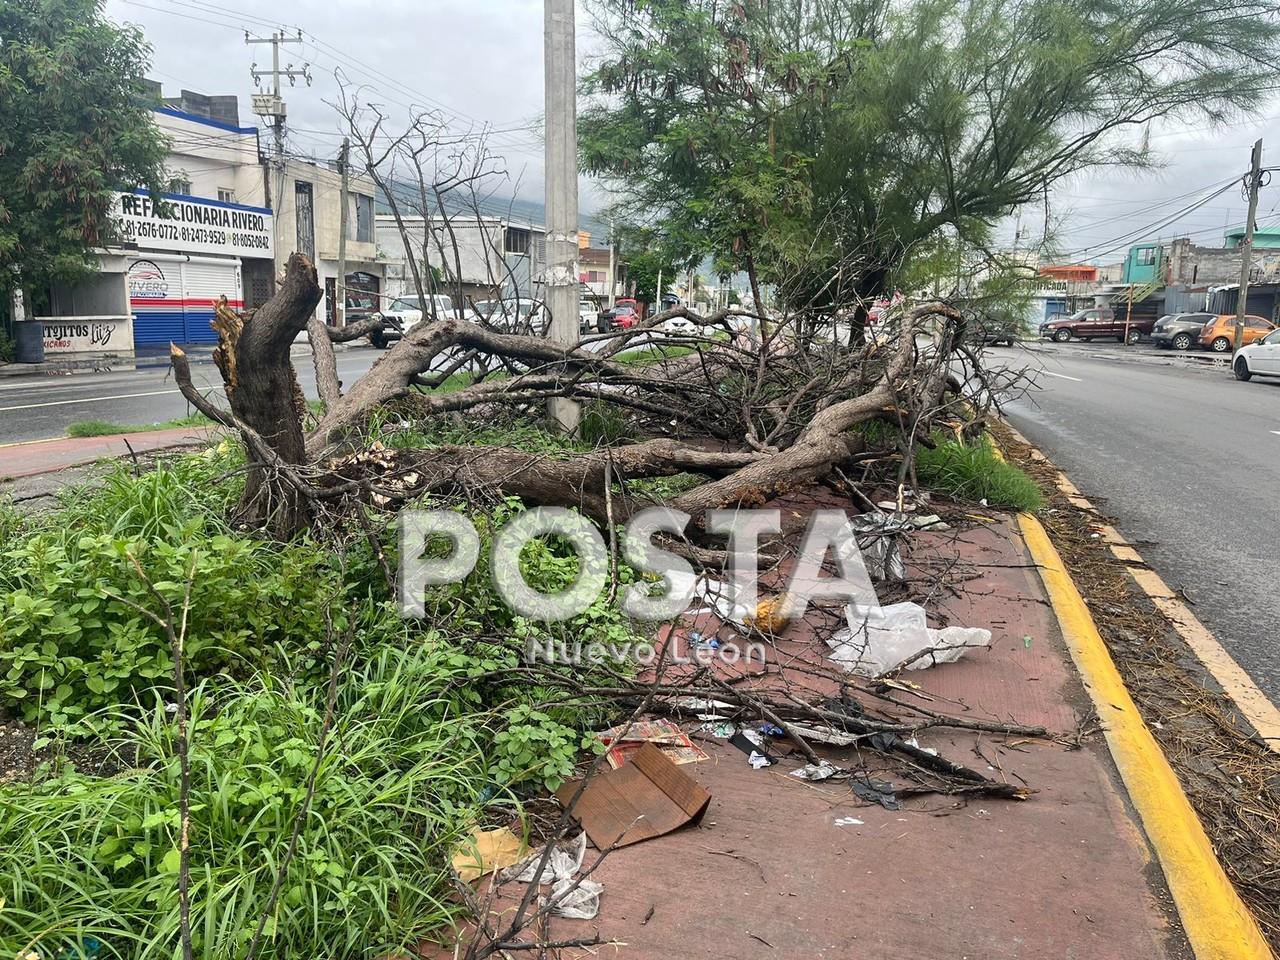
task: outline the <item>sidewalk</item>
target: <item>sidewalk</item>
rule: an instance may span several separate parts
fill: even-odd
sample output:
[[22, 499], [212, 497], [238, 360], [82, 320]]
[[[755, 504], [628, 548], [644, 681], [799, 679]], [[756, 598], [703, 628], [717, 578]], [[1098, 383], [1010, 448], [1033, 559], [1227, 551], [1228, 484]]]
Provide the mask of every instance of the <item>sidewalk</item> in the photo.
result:
[[[0, 378], [32, 378], [103, 373], [124, 373], [141, 370], [167, 369], [170, 365], [169, 350], [167, 346], [161, 348], [147, 348], [145, 352], [139, 351], [134, 357], [78, 356], [54, 358], [35, 364], [8, 362], [0, 362]], [[213, 344], [191, 344], [182, 346], [192, 365], [212, 363]], [[291, 347], [291, 356], [311, 356], [310, 345], [304, 334]], [[360, 344], [333, 344], [335, 352], [340, 353]]]
[[[902, 766], [871, 750], [814, 746], [833, 763], [897, 783], [903, 808], [895, 810], [858, 798], [848, 781], [805, 782], [788, 775], [805, 761], [792, 752], [771, 767], [754, 770], [744, 753], [695, 720], [680, 724], [710, 759], [678, 767], [711, 793], [711, 804], [700, 824], [614, 850], [590, 877], [605, 886], [596, 920], [553, 919], [546, 936], [555, 942], [598, 935], [608, 945], [564, 949], [560, 956], [791, 958], [796, 957], [1009, 960], [1020, 958], [1160, 960], [1268, 956], [1231, 927], [1220, 927], [1221, 951], [1193, 953], [1158, 860], [1098, 726], [1095, 707], [1075, 667], [1048, 593], [1015, 518], [997, 514], [984, 523], [935, 503], [955, 531], [914, 534], [907, 548], [908, 578], [928, 586], [930, 623], [991, 628], [991, 647], [973, 650], [957, 662], [899, 674], [900, 684], [881, 691], [934, 711], [965, 719], [1047, 727], [1050, 738], [921, 728], [918, 743], [998, 781], [1027, 787], [1028, 800], [906, 794]], [[776, 643], [771, 670], [737, 677], [738, 689], [785, 691], [804, 698], [841, 693], [828, 674], [816, 676], [827, 651], [819, 613], [787, 628]], [[524, 887], [512, 882], [501, 888], [493, 923], [509, 916]], [[859, 696], [869, 716], [905, 720], [910, 712]], [[704, 637], [718, 633], [702, 614], [696, 627]], [[759, 720], [739, 712], [738, 723], [759, 728]], [[813, 505], [788, 498], [798, 511]], [[584, 871], [599, 854], [588, 851]]]
[[180, 427], [163, 430], [138, 432], [97, 437], [77, 438], [64, 437], [41, 441], [32, 441], [0, 446], [0, 477], [11, 480], [59, 471], [104, 459], [125, 459], [130, 457], [130, 448], [137, 454], [198, 443], [213, 435], [213, 427]]

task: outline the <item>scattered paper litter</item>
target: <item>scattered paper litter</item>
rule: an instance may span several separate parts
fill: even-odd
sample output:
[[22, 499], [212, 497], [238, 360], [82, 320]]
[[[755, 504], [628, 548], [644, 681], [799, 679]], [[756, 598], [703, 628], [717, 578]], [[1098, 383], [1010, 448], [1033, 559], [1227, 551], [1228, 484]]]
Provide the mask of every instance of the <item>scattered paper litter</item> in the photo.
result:
[[837, 826], [859, 825], [863, 825], [864, 821], [854, 817], [841, 817], [832, 822]]
[[811, 763], [790, 772], [789, 776], [809, 781], [819, 781], [827, 779], [837, 772], [837, 768], [825, 760], [816, 765]]
[[752, 751], [748, 758], [750, 764], [754, 771], [772, 765], [772, 761], [765, 755], [757, 751]]
[[852, 605], [845, 607], [848, 626], [836, 632], [827, 642], [832, 651], [829, 657], [846, 671], [867, 677], [875, 677], [901, 666], [914, 670], [956, 661], [972, 647], [988, 647], [992, 636], [990, 631], [982, 628], [947, 627], [938, 630], [928, 627], [925, 610], [916, 603], [908, 602], [855, 611]]
[[600, 732], [596, 736], [607, 749], [607, 761], [614, 770], [620, 767], [645, 743], [654, 743], [675, 764], [695, 763], [708, 759], [708, 755], [694, 744], [687, 735], [677, 725], [666, 719], [636, 721], [616, 726]]
[[519, 862], [526, 849], [523, 840], [506, 827], [485, 832], [476, 827], [454, 853], [450, 863], [464, 882], [470, 882], [486, 874], [508, 867]]
[[929, 747], [922, 747], [915, 736], [907, 739], [904, 742], [908, 745], [931, 755], [937, 756], [938, 752], [937, 749]]

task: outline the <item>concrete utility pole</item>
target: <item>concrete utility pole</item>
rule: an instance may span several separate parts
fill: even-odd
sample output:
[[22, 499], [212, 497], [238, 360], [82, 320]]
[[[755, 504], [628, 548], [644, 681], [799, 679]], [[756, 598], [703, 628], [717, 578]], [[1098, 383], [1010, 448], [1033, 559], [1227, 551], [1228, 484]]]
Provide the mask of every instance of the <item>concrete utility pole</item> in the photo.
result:
[[616, 243], [614, 222], [611, 218], [610, 224], [609, 245], [609, 273], [608, 308], [612, 310], [616, 305]]
[[[574, 0], [544, 0], [545, 104], [545, 199], [547, 221], [545, 282], [546, 288], [546, 305], [551, 314], [549, 337], [566, 345], [577, 345], [579, 337], [578, 300], [578, 173], [576, 119], [576, 62]], [[548, 411], [564, 432], [572, 434], [577, 430], [581, 414], [579, 403], [565, 398], [551, 398]]]
[[1261, 173], [1262, 140], [1258, 139], [1253, 145], [1251, 157], [1251, 169], [1248, 179], [1248, 209], [1244, 237], [1241, 247], [1242, 258], [1234, 336], [1234, 350], [1238, 351], [1243, 346], [1244, 332], [1244, 319], [1246, 311], [1248, 286], [1251, 270], [1252, 249]]
[[343, 137], [339, 161], [341, 178], [338, 253], [338, 273], [335, 283], [335, 324], [340, 327], [345, 325], [345, 314], [347, 262], [346, 255], [349, 211], [349, 137]]

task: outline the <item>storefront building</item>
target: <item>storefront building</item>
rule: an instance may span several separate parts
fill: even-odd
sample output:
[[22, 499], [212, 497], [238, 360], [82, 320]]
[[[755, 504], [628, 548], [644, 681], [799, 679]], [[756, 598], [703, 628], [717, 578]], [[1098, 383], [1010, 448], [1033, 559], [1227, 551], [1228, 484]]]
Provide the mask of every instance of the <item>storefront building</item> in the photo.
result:
[[243, 276], [246, 270], [269, 268], [274, 256], [273, 221], [271, 209], [168, 193], [159, 204], [142, 192], [119, 194], [117, 213], [126, 246], [124, 279], [133, 326], [133, 343], [138, 347], [164, 346], [171, 342], [194, 344], [217, 342], [211, 323], [218, 300], [225, 296], [230, 307], [240, 311], [245, 305]]

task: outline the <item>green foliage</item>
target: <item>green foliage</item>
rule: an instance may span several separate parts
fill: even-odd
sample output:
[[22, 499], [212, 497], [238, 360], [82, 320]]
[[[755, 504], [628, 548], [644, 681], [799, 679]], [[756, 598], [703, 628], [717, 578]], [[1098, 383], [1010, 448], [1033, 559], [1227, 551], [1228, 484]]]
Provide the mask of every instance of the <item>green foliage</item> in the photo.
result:
[[624, 412], [616, 405], [603, 401], [592, 401], [584, 404], [578, 432], [582, 442], [589, 447], [614, 444], [635, 440], [632, 429]]
[[234, 484], [215, 485], [211, 480], [240, 458], [232, 447], [176, 459], [138, 477], [120, 466], [94, 492], [69, 495], [62, 510], [22, 525], [8, 521], [0, 579], [0, 704], [27, 720], [66, 735], [84, 735], [89, 714], [114, 704], [150, 703], [153, 689], [162, 695], [169, 689], [172, 661], [167, 636], [129, 603], [162, 613], [133, 567], [133, 557], [176, 611], [181, 607], [189, 574], [192, 581], [187, 660], [195, 677], [227, 671], [243, 674], [274, 657], [277, 643], [299, 649], [317, 645], [323, 635], [322, 600], [342, 589], [323, 554], [304, 543], [280, 547], [233, 533], [220, 520], [235, 493]]
[[323, 591], [336, 592], [338, 587], [324, 571], [320, 553], [303, 545], [275, 549], [263, 543], [226, 534], [208, 535], [192, 523], [161, 538], [59, 530], [41, 533], [6, 551], [0, 582], [0, 703], [26, 720], [60, 731], [82, 735], [88, 713], [117, 703], [150, 700], [150, 690], [167, 696], [173, 665], [169, 642], [163, 631], [129, 604], [164, 613], [131, 566], [134, 557], [173, 609], [181, 611], [188, 578], [192, 585], [185, 658], [195, 677], [227, 671], [241, 673], [270, 659], [278, 643], [317, 647], [323, 635]]
[[0, 326], [0, 362], [6, 363], [14, 361], [15, 353], [15, 345], [8, 332], [1, 324]]
[[[483, 716], [459, 714], [454, 690], [467, 671], [451, 665], [452, 649], [434, 641], [353, 663], [345, 679], [327, 754], [316, 780], [314, 799], [276, 910], [269, 921], [263, 957], [379, 956], [406, 951], [416, 939], [447, 922], [455, 908], [446, 898], [448, 856], [477, 815], [480, 791], [487, 782]], [[151, 960], [173, 957], [177, 940], [178, 798], [179, 772], [172, 717], [157, 708], [134, 726], [124, 748], [138, 755], [127, 771], [102, 779], [69, 772], [26, 788], [0, 787], [0, 847], [6, 850], [5, 905], [0, 914], [0, 949], [9, 957], [31, 949], [54, 957], [86, 935], [101, 940], [105, 957]], [[323, 700], [312, 687], [276, 683], [263, 676], [246, 685], [199, 686], [192, 695], [191, 903], [195, 954], [211, 959], [241, 957], [262, 912], [318, 751]]]
[[992, 226], [1018, 205], [1040, 201], [1050, 185], [1098, 165], [1145, 165], [1154, 162], [1139, 134], [1153, 117], [1220, 120], [1233, 113], [1259, 109], [1256, 90], [1274, 82], [1280, 22], [1270, 0], [1226, 7], [1211, 0], [911, 0], [796, 0], [790, 3], [592, 1], [601, 54], [587, 78], [579, 127], [583, 165], [620, 195], [619, 214], [639, 222], [659, 222], [670, 245], [688, 255], [710, 254], [721, 273], [753, 268], [792, 306], [823, 312], [895, 289], [912, 257], [942, 233], [972, 247], [988, 240]]
[[520, 704], [506, 713], [503, 719], [507, 727], [494, 737], [495, 762], [489, 773], [497, 783], [504, 784], [530, 781], [539, 782], [549, 791], [556, 789], [572, 772], [581, 750], [590, 749], [600, 742], [593, 737], [586, 736], [527, 704]]
[[[482, 536], [481, 563], [464, 583], [431, 588], [423, 621], [404, 620], [386, 590], [374, 551], [359, 537], [339, 561], [313, 543], [280, 546], [237, 534], [220, 520], [239, 490], [225, 477], [244, 461], [236, 446], [225, 443], [203, 454], [176, 458], [139, 477], [122, 467], [95, 490], [74, 494], [53, 514], [24, 520], [0, 510], [0, 703], [40, 724], [42, 737], [80, 737], [115, 750], [120, 772], [103, 778], [46, 763], [31, 783], [0, 785], [0, 848], [6, 852], [0, 954], [70, 955], [85, 936], [102, 941], [104, 957], [156, 960], [173, 957], [177, 938], [178, 770], [167, 638], [123, 599], [156, 609], [128, 561], [133, 554], [169, 602], [180, 607], [188, 573], [195, 564], [186, 652], [191, 722], [191, 899], [196, 955], [221, 960], [243, 956], [287, 845], [318, 751], [333, 638], [351, 624], [353, 646], [338, 683], [334, 726], [298, 847], [268, 929], [264, 957], [381, 956], [402, 953], [457, 912], [447, 872], [448, 857], [493, 799], [508, 803], [563, 782], [585, 748], [598, 748], [589, 731], [616, 721], [611, 704], [567, 693], [630, 668], [626, 652], [641, 638], [605, 596], [563, 625], [532, 622], [515, 615], [497, 595], [487, 549], [495, 529], [524, 507], [512, 499], [471, 515]], [[519, 562], [526, 581], [549, 593], [562, 589], [577, 577], [580, 564], [568, 544], [552, 537], [526, 545]], [[598, 644], [609, 652], [604, 661], [550, 665], [535, 683], [522, 668], [526, 643]], [[500, 439], [553, 455], [569, 443], [514, 423]], [[453, 442], [445, 428], [422, 441]], [[617, 579], [623, 588], [635, 574], [620, 566]], [[383, 542], [395, 563], [391, 534]]]
[[933, 449], [919, 448], [916, 454], [917, 479], [925, 486], [973, 501], [986, 500], [990, 506], [1031, 512], [1040, 509], [1042, 496], [1036, 483], [1016, 466], [998, 457], [988, 441], [969, 444], [935, 438], [939, 441]]
[[115, 229], [108, 215], [114, 191], [142, 186], [158, 190], [163, 178], [166, 144], [152, 122], [143, 84], [150, 52], [138, 27], [116, 25], [103, 16], [103, 0], [29, 0], [0, 5], [0, 102], [5, 122], [0, 125], [0, 261], [13, 269], [25, 290], [36, 291], [51, 281], [75, 279], [93, 270], [89, 249], [108, 245]]

